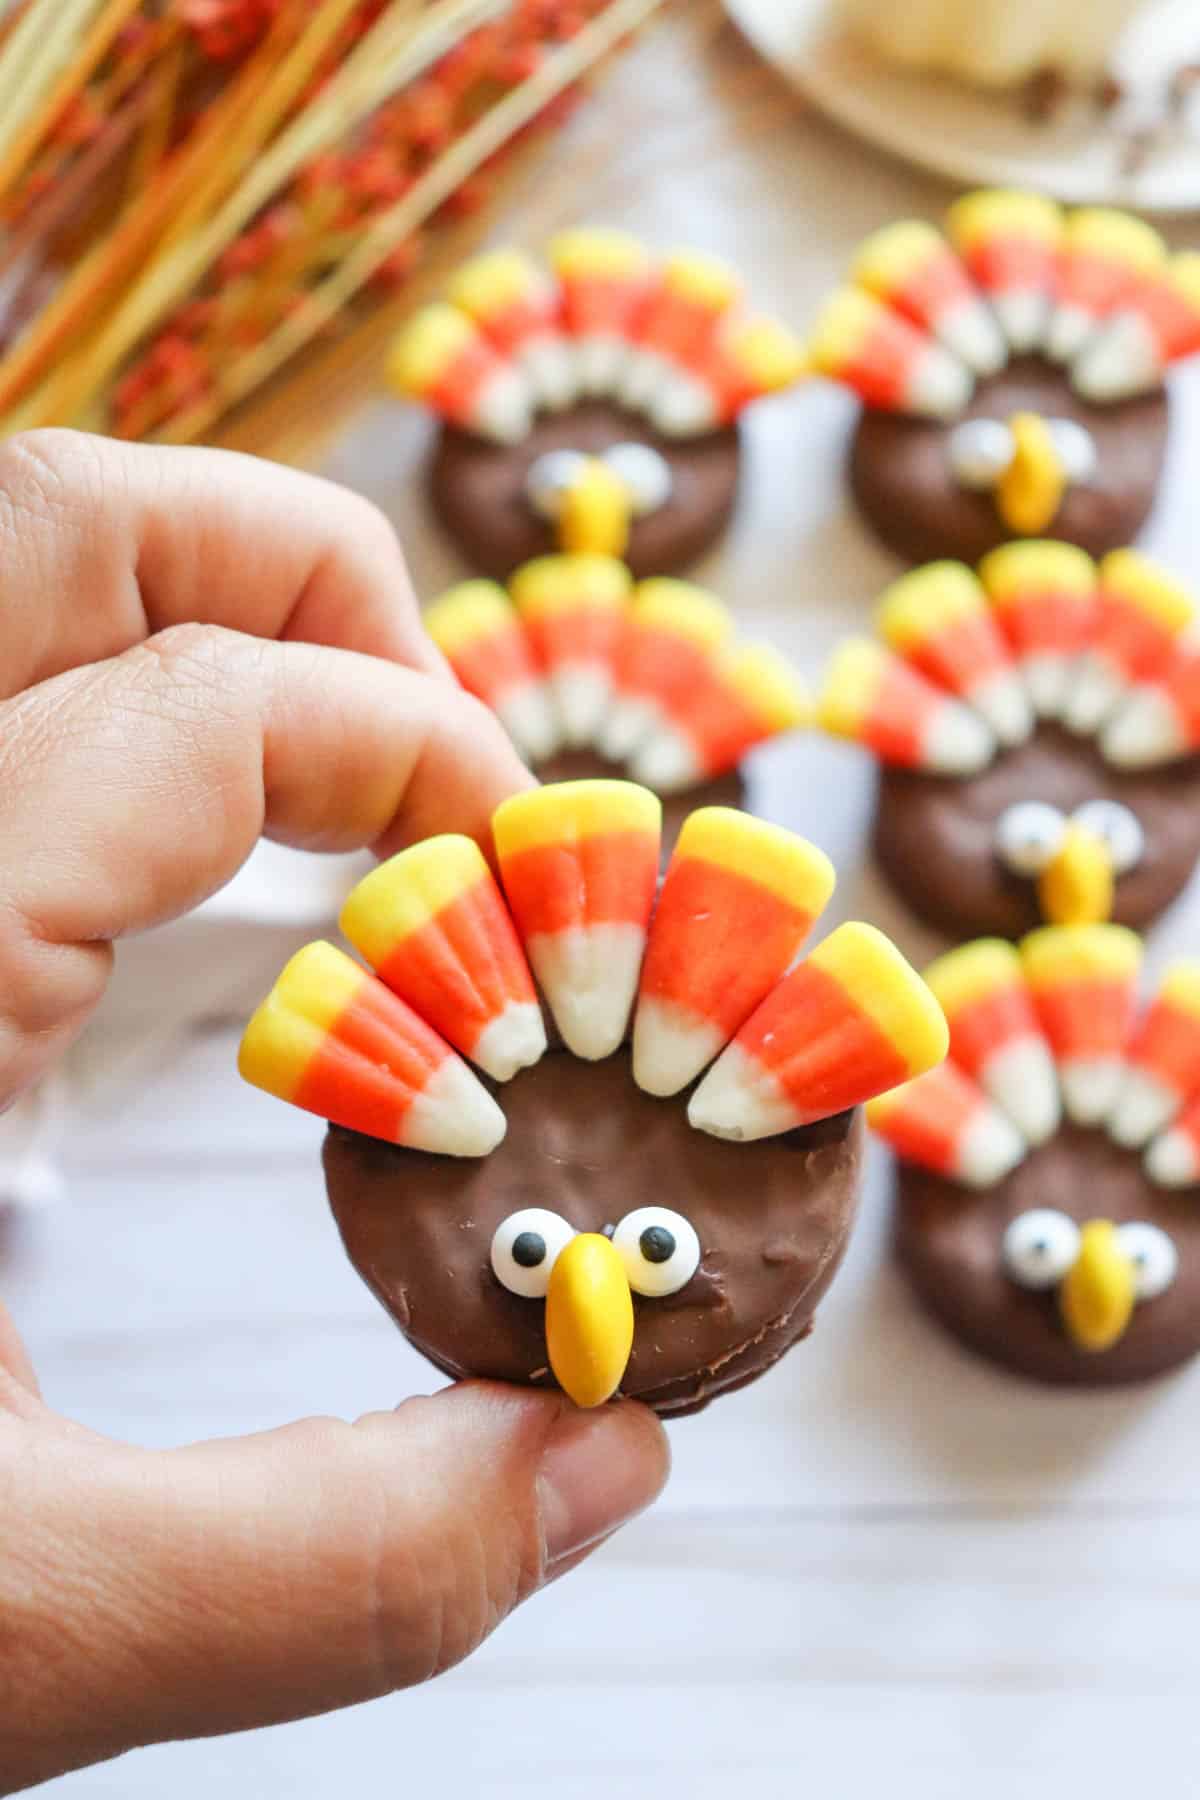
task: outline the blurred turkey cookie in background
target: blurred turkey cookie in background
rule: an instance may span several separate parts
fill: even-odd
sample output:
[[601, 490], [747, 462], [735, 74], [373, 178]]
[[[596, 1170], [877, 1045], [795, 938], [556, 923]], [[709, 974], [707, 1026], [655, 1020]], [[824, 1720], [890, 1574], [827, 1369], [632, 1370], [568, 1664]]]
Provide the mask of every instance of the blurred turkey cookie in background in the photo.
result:
[[795, 960], [835, 885], [829, 860], [805, 839], [726, 808], [701, 808], [686, 822], [657, 901], [660, 813], [657, 797], [633, 783], [594, 780], [543, 787], [504, 802], [493, 821], [502, 892], [475, 844], [455, 836], [428, 840], [382, 865], [357, 887], [342, 912], [343, 929], [376, 974], [326, 943], [295, 956], [246, 1030], [239, 1065], [247, 1080], [331, 1121], [323, 1155], [330, 1203], [352, 1262], [411, 1342], [445, 1373], [560, 1386], [583, 1407], [621, 1392], [678, 1417], [757, 1377], [811, 1331], [814, 1311], [841, 1259], [858, 1199], [862, 1102], [934, 1066], [946, 1054], [946, 1023], [934, 996], [887, 939], [868, 925], [847, 922]]
[[848, 639], [835, 652], [818, 699], [818, 720], [827, 732], [862, 744], [880, 763], [872, 841], [879, 866], [916, 915], [952, 936], [1021, 935], [1043, 919], [1061, 924], [1113, 919], [1138, 928], [1156, 919], [1185, 888], [1200, 854], [1200, 661], [1196, 603], [1189, 590], [1139, 552], [1118, 549], [1096, 565], [1080, 548], [1027, 539], [995, 549], [974, 572], [962, 563], [939, 561], [904, 575], [881, 595], [876, 614], [877, 636]]

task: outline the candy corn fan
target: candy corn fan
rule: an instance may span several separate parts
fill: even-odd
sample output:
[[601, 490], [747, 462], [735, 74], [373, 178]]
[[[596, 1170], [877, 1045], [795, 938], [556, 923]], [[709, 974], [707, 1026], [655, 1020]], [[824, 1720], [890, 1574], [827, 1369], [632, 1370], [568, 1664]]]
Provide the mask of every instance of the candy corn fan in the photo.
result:
[[949, 1330], [991, 1359], [1042, 1381], [1092, 1386], [1137, 1381], [1162, 1373], [1200, 1350], [1200, 1210], [1200, 961], [1186, 957], [1166, 964], [1145, 1006], [1138, 1003], [1142, 941], [1120, 925], [1045, 926], [1014, 945], [983, 939], [948, 952], [924, 973], [949, 1022], [949, 1061], [867, 1106], [868, 1124], [895, 1152], [896, 1251], [920, 1299]]
[[291, 960], [248, 1026], [238, 1065], [247, 1081], [330, 1121], [324, 1155], [329, 1200], [351, 1261], [412, 1343], [446, 1373], [560, 1386], [584, 1407], [627, 1393], [676, 1418], [757, 1377], [805, 1335], [844, 1250], [858, 1196], [862, 1103], [934, 1067], [946, 1053], [946, 1021], [929, 990], [885, 936], [865, 923], [845, 922], [800, 956], [836, 880], [827, 856], [805, 839], [731, 809], [704, 807], [687, 818], [658, 894], [661, 804], [638, 784], [601, 780], [548, 785], [504, 801], [492, 821], [500, 884], [470, 839], [435, 837], [384, 863], [357, 885], [342, 910], [342, 928], [369, 968], [327, 942], [310, 944]]

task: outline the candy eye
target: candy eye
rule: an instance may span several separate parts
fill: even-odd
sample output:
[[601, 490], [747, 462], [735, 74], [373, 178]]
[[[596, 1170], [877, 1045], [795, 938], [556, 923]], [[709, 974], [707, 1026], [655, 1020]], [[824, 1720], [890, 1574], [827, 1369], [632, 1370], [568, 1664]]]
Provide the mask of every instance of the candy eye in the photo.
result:
[[551, 520], [556, 519], [561, 509], [563, 496], [579, 477], [589, 460], [584, 453], [569, 448], [549, 451], [535, 459], [526, 473], [526, 495], [533, 509], [541, 516]]
[[615, 1230], [611, 1243], [621, 1259], [631, 1288], [645, 1297], [662, 1297], [677, 1292], [692, 1278], [701, 1261], [701, 1247], [695, 1230], [683, 1216], [664, 1207], [651, 1206], [637, 1209], [624, 1217]]
[[511, 1292], [525, 1298], [545, 1298], [553, 1265], [565, 1246], [576, 1234], [574, 1228], [558, 1214], [545, 1209], [529, 1208], [514, 1213], [501, 1222], [493, 1236], [490, 1255], [492, 1269], [500, 1283]]
[[1009, 426], [996, 419], [978, 418], [962, 422], [950, 433], [947, 449], [951, 470], [960, 485], [975, 490], [985, 491], [993, 487], [1012, 461], [1015, 446]]
[[1073, 822], [1094, 834], [1104, 842], [1110, 854], [1114, 871], [1118, 876], [1127, 872], [1141, 861], [1145, 845], [1144, 832], [1136, 815], [1122, 803], [1105, 799], [1097, 799], [1082, 806], [1073, 816]]
[[1005, 1268], [1012, 1279], [1025, 1288], [1039, 1289], [1051, 1287], [1065, 1276], [1080, 1252], [1080, 1229], [1066, 1214], [1054, 1209], [1034, 1209], [1020, 1215], [1008, 1225], [1002, 1241], [1002, 1255]]
[[1160, 1227], [1144, 1222], [1134, 1222], [1118, 1227], [1116, 1235], [1121, 1248], [1135, 1266], [1135, 1290], [1138, 1300], [1149, 1300], [1161, 1295], [1174, 1281], [1178, 1268], [1178, 1252], [1172, 1239]]
[[1072, 419], [1057, 418], [1047, 421], [1047, 428], [1068, 480], [1074, 484], [1085, 484], [1095, 473], [1098, 462], [1097, 448], [1091, 433], [1084, 425]]
[[1009, 807], [997, 821], [995, 842], [999, 856], [1015, 874], [1031, 876], [1041, 873], [1048, 865], [1061, 846], [1066, 832], [1066, 819], [1057, 808], [1041, 802], [1026, 802]]
[[634, 442], [616, 444], [604, 453], [603, 461], [624, 484], [631, 498], [632, 511], [635, 517], [642, 517], [659, 509], [669, 498], [672, 487], [672, 477], [669, 464], [661, 454], [649, 446]]

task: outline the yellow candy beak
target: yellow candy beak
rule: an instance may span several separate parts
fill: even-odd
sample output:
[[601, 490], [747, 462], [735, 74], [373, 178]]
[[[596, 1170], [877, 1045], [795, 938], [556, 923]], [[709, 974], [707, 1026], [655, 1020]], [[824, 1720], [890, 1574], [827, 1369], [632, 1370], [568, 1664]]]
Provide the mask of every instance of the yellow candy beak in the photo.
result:
[[558, 525], [561, 548], [566, 553], [591, 553], [623, 558], [628, 545], [632, 513], [631, 497], [625, 482], [601, 459], [589, 458], [574, 481], [562, 494]]
[[1102, 838], [1080, 825], [1071, 825], [1058, 851], [1039, 877], [1038, 894], [1043, 916], [1052, 924], [1086, 924], [1108, 921], [1112, 911], [1115, 881], [1111, 853]]
[[546, 1300], [545, 1326], [550, 1365], [561, 1387], [580, 1408], [599, 1406], [616, 1391], [627, 1365], [632, 1346], [634, 1323], [630, 1286], [619, 1256], [608, 1239], [597, 1233], [582, 1233], [570, 1240], [558, 1257], [551, 1274]]
[[1015, 533], [1024, 536], [1039, 536], [1049, 528], [1059, 509], [1068, 481], [1067, 473], [1046, 422], [1036, 413], [1016, 413], [1009, 421], [1015, 451], [996, 488], [996, 504], [1002, 519]]
[[1135, 1304], [1134, 1265], [1121, 1249], [1113, 1222], [1098, 1219], [1083, 1226], [1078, 1258], [1063, 1280], [1059, 1293], [1060, 1313], [1069, 1335], [1081, 1350], [1098, 1353], [1114, 1346], [1126, 1330]]

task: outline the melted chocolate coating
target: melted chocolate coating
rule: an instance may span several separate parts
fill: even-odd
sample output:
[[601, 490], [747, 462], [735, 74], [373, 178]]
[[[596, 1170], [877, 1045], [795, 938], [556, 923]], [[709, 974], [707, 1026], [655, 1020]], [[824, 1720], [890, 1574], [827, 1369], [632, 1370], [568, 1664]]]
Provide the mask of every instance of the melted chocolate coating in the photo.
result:
[[635, 1341], [621, 1390], [668, 1416], [680, 1416], [757, 1377], [812, 1328], [813, 1313], [840, 1263], [855, 1212], [862, 1144], [862, 1117], [850, 1112], [789, 1135], [748, 1145], [728, 1144], [697, 1132], [687, 1123], [685, 1098], [653, 1100], [633, 1083], [628, 1051], [591, 1065], [555, 1049], [497, 1092], [509, 1122], [506, 1139], [489, 1157], [472, 1162], [408, 1151], [332, 1126], [324, 1143], [324, 1164], [330, 1204], [352, 1263], [416, 1348], [451, 1377], [483, 1376], [532, 1385], [553, 1385], [546, 1354], [543, 1302], [514, 1296], [495, 1279], [489, 1260], [491, 1237], [501, 1221], [518, 1209], [539, 1205], [558, 1212], [579, 1230], [599, 1231], [640, 1206], [659, 1203], [687, 1216], [699, 1235], [703, 1260], [691, 1281], [671, 1297], [634, 1299]]
[[874, 832], [875, 855], [890, 881], [917, 915], [952, 937], [966, 938], [990, 934], [1016, 938], [1042, 922], [1034, 881], [1014, 875], [995, 854], [996, 821], [1009, 806], [1024, 801], [1043, 801], [1069, 814], [1089, 800], [1106, 797], [1126, 804], [1138, 818], [1146, 838], [1143, 859], [1115, 884], [1114, 920], [1140, 930], [1153, 921], [1175, 900], [1189, 880], [1200, 853], [1200, 757], [1146, 771], [1121, 771], [1106, 762], [1094, 740], [1076, 737], [1053, 725], [1041, 725], [1025, 745], [1003, 752], [981, 774], [965, 779], [888, 768], [880, 771]]
[[[739, 767], [711, 781], [677, 794], [663, 796], [662, 857], [664, 864], [672, 852], [684, 822], [691, 812], [706, 806], [723, 806], [743, 811], [746, 805], [746, 786]], [[536, 773], [543, 782], [549, 783], [598, 778], [627, 778], [627, 768], [609, 761], [590, 749], [562, 751], [538, 766]]]
[[640, 442], [661, 452], [673, 475], [673, 490], [662, 507], [633, 523], [626, 560], [636, 578], [673, 573], [695, 562], [724, 532], [735, 503], [740, 461], [739, 435], [735, 427], [684, 440], [661, 438], [644, 418], [624, 412], [608, 401], [585, 401], [561, 413], [539, 415], [529, 436], [517, 446], [498, 446], [449, 427], [443, 429], [429, 469], [431, 501], [440, 520], [474, 569], [504, 582], [522, 562], [558, 549], [554, 527], [533, 510], [526, 495], [526, 475], [533, 461], [550, 450], [569, 448], [597, 454], [621, 442]]
[[[1004, 1182], [983, 1194], [967, 1190], [910, 1165], [900, 1166], [897, 1186], [896, 1251], [919, 1296], [945, 1327], [982, 1355], [1034, 1379], [1054, 1383], [1095, 1386], [1137, 1382], [1163, 1373], [1200, 1350], [1200, 1204], [1195, 1193], [1161, 1190], [1146, 1178], [1136, 1155], [1113, 1144], [1104, 1133], [1068, 1126], [1042, 1148], [1033, 1151]], [[1004, 1270], [1000, 1243], [1007, 1224], [1018, 1214], [1037, 1207], [1054, 1207], [1081, 1224], [1092, 1218], [1151, 1221], [1172, 1236], [1181, 1257], [1175, 1283], [1157, 1298], [1137, 1303], [1125, 1335], [1107, 1352], [1085, 1352], [1073, 1343], [1059, 1319], [1057, 1289], [1039, 1292], [1020, 1287]]]
[[[1090, 429], [1098, 452], [1097, 469], [1087, 484], [1069, 487], [1060, 510], [1045, 535], [1079, 545], [1095, 556], [1134, 541], [1153, 504], [1164, 460], [1169, 405], [1164, 390], [1101, 408], [1076, 396], [1063, 371], [1037, 357], [1025, 357], [979, 383], [962, 419], [982, 417], [1006, 422], [1015, 411], [1034, 410], [1048, 418], [1072, 418]], [[913, 565], [949, 556], [973, 563], [1017, 534], [1000, 517], [992, 494], [961, 487], [948, 463], [947, 438], [960, 419], [945, 423], [915, 419], [864, 409], [851, 445], [849, 472], [851, 487], [862, 513], [883, 543]]]

